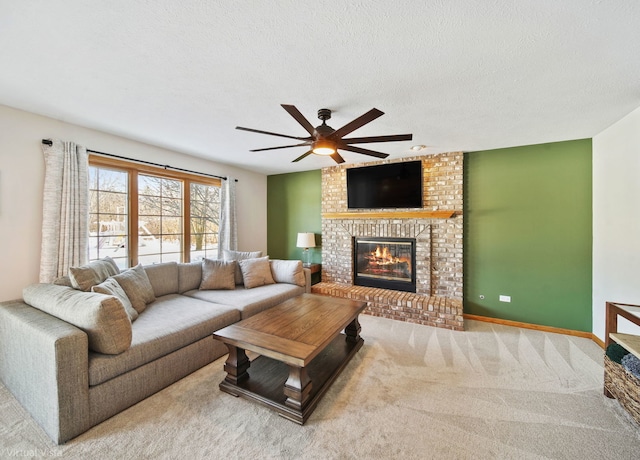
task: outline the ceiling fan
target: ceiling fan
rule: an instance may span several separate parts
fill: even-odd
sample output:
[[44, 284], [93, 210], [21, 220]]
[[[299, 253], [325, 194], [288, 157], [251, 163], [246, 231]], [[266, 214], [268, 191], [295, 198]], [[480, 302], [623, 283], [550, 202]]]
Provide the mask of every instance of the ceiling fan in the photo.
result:
[[304, 146], [310, 146], [309, 150], [292, 161], [297, 162], [311, 154], [326, 155], [331, 157], [335, 162], [339, 164], [345, 161], [337, 150], [344, 150], [384, 159], [390, 155], [349, 144], [357, 144], [412, 140], [412, 134], [389, 135], [345, 138], [343, 137], [381, 116], [384, 112], [374, 108], [357, 118], [336, 130], [326, 124], [331, 117], [331, 110], [325, 108], [318, 110], [318, 118], [322, 120], [322, 124], [314, 128], [296, 107], [292, 105], [280, 104], [310, 135], [306, 137], [299, 137], [237, 126], [235, 129], [299, 140], [303, 142], [297, 144], [249, 150], [253, 152], [272, 150]]

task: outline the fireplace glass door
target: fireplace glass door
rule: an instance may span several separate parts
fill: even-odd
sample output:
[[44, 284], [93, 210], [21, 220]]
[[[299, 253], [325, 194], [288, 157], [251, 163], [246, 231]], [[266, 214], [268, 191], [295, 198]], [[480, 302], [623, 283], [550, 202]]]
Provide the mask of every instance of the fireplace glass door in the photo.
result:
[[416, 292], [415, 259], [415, 239], [403, 238], [354, 238], [354, 284], [357, 285], [412, 292]]

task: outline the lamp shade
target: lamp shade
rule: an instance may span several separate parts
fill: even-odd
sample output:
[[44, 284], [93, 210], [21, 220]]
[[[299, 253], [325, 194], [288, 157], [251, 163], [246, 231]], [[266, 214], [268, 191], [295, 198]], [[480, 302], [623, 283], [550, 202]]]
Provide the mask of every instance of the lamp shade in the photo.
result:
[[315, 234], [313, 233], [298, 233], [297, 236], [297, 242], [296, 246], [302, 248], [308, 248], [315, 247]]

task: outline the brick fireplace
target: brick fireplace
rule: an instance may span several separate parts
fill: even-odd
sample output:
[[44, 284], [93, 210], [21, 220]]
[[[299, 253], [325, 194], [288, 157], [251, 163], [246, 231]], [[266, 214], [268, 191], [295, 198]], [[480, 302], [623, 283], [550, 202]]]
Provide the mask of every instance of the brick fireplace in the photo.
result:
[[[463, 205], [463, 153], [458, 152], [407, 158], [401, 161], [421, 160], [423, 168], [423, 209], [347, 210], [346, 169], [365, 165], [345, 165], [322, 169], [322, 282], [313, 286], [313, 292], [322, 294], [363, 300], [367, 302], [366, 314], [463, 331], [462, 304], [463, 263], [462, 259]], [[354, 238], [373, 240], [382, 238], [415, 240], [415, 262], [413, 267], [415, 278], [415, 292], [354, 285]], [[390, 160], [365, 164], [370, 165], [390, 162]]]

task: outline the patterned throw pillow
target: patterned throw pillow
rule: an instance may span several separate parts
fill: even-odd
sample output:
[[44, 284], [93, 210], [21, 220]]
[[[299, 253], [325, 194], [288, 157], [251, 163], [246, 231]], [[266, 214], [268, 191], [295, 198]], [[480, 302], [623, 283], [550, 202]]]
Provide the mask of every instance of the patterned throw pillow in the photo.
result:
[[[238, 261], [246, 259], [260, 258], [262, 255], [262, 251], [249, 252], [245, 252], [228, 250], [223, 250], [223, 260], [233, 260]], [[235, 285], [243, 284], [243, 277], [239, 264], [236, 269], [235, 276]]]
[[245, 288], [250, 289], [252, 288], [270, 284], [275, 284], [271, 271], [269, 261], [269, 256], [251, 259], [243, 259], [238, 262], [241, 269]]
[[92, 287], [90, 291], [113, 296], [120, 300], [125, 309], [126, 312], [132, 322], [138, 318], [139, 314], [132, 306], [131, 302], [122, 288], [116, 280], [112, 278], [107, 278], [106, 280], [99, 284]]
[[142, 265], [140, 264], [135, 267], [129, 269], [113, 277], [122, 288], [129, 299], [133, 307], [138, 313], [142, 313], [145, 309], [147, 304], [155, 301], [155, 297], [154, 292], [148, 277]]
[[80, 267], [69, 267], [69, 276], [72, 286], [76, 289], [84, 291], [90, 291], [91, 287], [101, 283], [109, 277], [120, 273], [120, 271], [114, 260], [108, 256], [102, 259], [94, 261]]
[[229, 261], [205, 258], [202, 262], [202, 280], [199, 289], [202, 290], [225, 290], [231, 290], [235, 289], [235, 272], [237, 265], [237, 261]]

